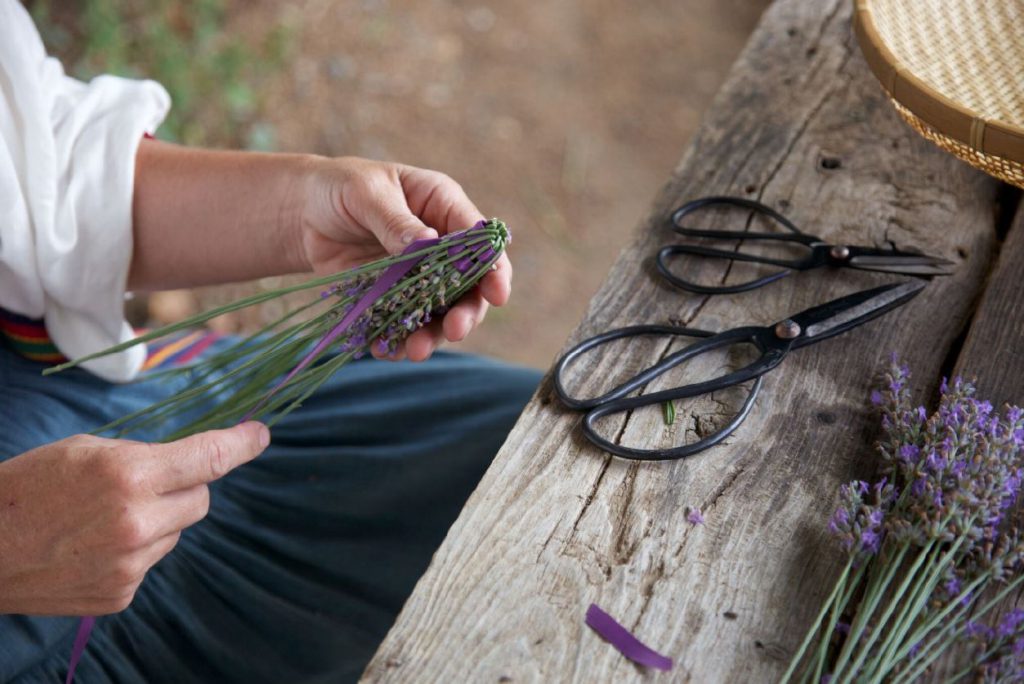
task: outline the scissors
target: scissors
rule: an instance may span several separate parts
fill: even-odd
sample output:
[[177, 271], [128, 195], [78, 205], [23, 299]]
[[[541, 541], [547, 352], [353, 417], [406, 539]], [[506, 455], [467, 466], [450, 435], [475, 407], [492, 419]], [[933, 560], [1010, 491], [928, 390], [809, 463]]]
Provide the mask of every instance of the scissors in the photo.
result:
[[[569, 408], [586, 412], [582, 424], [584, 435], [597, 446], [617, 456], [634, 460], [670, 460], [686, 457], [718, 444], [736, 429], [748, 415], [761, 388], [763, 375], [780, 364], [790, 352], [841, 334], [902, 305], [918, 294], [926, 285], [921, 281], [908, 281], [860, 291], [803, 311], [766, 327], [741, 327], [714, 334], [705, 330], [663, 325], [639, 325], [612, 330], [585, 340], [568, 351], [555, 365], [554, 384], [561, 401]], [[646, 450], [616, 444], [599, 435], [595, 429], [596, 420], [609, 415], [680, 399], [705, 395], [753, 380], [749, 394], [734, 418], [717, 432], [694, 443], [677, 447]], [[594, 398], [579, 398], [571, 395], [564, 382], [567, 367], [587, 353], [613, 340], [653, 334], [702, 338], [672, 354], [606, 393]], [[738, 370], [700, 382], [638, 396], [627, 396], [668, 371], [696, 357], [714, 350], [740, 344], [753, 344], [761, 354], [758, 358]]]
[[[796, 270], [802, 271], [824, 266], [845, 267], [863, 270], [888, 272], [909, 275], [947, 275], [952, 273], [953, 262], [921, 253], [861, 246], [829, 244], [819, 237], [802, 232], [788, 219], [768, 206], [753, 200], [727, 196], [709, 196], [688, 202], [674, 212], [671, 219], [675, 232], [688, 237], [727, 240], [750, 240], [801, 245], [809, 251], [803, 259], [779, 259], [737, 251], [683, 244], [664, 246], [657, 254], [656, 262], [658, 270], [669, 282], [686, 291], [703, 294], [726, 294], [744, 292], [759, 288], [781, 279]], [[706, 286], [683, 279], [668, 269], [668, 263], [671, 258], [680, 254], [781, 266], [782, 270], [744, 283], [728, 286]], [[772, 219], [787, 230], [781, 233], [694, 229], [681, 225], [682, 218], [699, 210], [714, 206], [727, 206], [745, 209]]]

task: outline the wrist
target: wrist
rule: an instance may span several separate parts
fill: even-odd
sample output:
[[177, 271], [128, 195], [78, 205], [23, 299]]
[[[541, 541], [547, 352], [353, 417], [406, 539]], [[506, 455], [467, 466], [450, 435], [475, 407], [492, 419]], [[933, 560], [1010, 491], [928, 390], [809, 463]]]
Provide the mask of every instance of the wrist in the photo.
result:
[[288, 155], [285, 166], [285, 189], [279, 211], [277, 225], [279, 254], [284, 259], [285, 271], [291, 273], [305, 273], [313, 270], [304, 245], [304, 233], [308, 226], [311, 207], [318, 202], [317, 193], [320, 185], [318, 168], [324, 158], [314, 155], [304, 155]]

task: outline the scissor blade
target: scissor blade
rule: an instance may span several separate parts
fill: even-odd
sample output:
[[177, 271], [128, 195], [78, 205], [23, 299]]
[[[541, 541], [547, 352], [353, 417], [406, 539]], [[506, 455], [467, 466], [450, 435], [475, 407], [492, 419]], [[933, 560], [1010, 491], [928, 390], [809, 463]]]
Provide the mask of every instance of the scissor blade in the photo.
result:
[[909, 281], [901, 283], [891, 284], [851, 294], [807, 310], [790, 318], [800, 326], [803, 333], [794, 346], [802, 346], [816, 342], [841, 333], [876, 317], [905, 303], [918, 294], [925, 286], [924, 281]]
[[864, 270], [898, 273], [910, 275], [948, 275], [953, 273], [955, 264], [949, 260], [923, 255], [857, 255], [850, 258], [849, 262], [850, 266]]

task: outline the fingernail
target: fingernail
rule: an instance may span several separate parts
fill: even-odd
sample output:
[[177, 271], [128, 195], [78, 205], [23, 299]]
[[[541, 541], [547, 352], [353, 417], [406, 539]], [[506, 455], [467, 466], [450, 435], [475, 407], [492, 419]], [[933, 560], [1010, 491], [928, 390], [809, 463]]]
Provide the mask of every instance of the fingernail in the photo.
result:
[[406, 233], [402, 236], [401, 241], [404, 245], [408, 245], [412, 243], [415, 237], [414, 232], [411, 231]]
[[269, 430], [264, 424], [260, 424], [258, 437], [258, 441], [261, 449], [265, 449], [269, 445], [271, 437]]

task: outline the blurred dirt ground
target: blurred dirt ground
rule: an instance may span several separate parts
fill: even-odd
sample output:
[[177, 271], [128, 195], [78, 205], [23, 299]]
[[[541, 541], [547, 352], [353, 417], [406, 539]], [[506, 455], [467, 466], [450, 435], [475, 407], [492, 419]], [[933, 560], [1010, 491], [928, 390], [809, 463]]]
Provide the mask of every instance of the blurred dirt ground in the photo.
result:
[[[277, 149], [387, 159], [444, 171], [460, 182], [485, 214], [505, 219], [513, 230], [511, 253], [515, 274], [512, 300], [459, 347], [546, 368], [584, 312], [587, 303], [679, 158], [704, 112], [768, 0], [700, 0], [500, 2], [349, 0], [311, 0], [288, 4], [265, 1], [232, 4], [229, 30], [260, 32], [280, 21], [292, 25], [295, 39], [291, 62], [265, 95], [270, 107], [263, 117], [274, 126]], [[178, 316], [195, 305], [173, 295], [152, 301], [152, 313], [164, 319]], [[235, 287], [199, 293], [200, 307], [242, 292]], [[219, 323], [228, 328], [254, 323], [229, 319]]]

